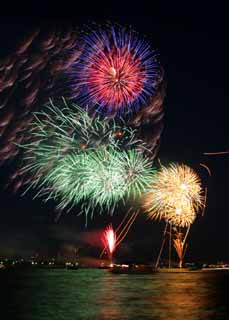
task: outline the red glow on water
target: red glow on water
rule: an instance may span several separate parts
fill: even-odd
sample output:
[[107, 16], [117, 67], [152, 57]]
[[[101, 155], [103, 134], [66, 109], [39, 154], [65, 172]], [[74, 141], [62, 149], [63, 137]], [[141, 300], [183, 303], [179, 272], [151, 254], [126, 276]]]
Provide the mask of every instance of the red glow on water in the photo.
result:
[[116, 234], [114, 230], [113, 229], [112, 225], [109, 225], [105, 230], [103, 234], [102, 240], [106, 249], [107, 249], [110, 255], [112, 255], [116, 247]]
[[104, 53], [104, 52], [95, 53], [93, 57], [93, 63], [89, 64], [84, 71], [85, 82], [88, 88], [88, 92], [92, 100], [96, 103], [106, 106], [112, 106], [112, 108], [117, 109], [127, 104], [130, 104], [137, 99], [143, 90], [146, 79], [146, 73], [142, 65], [141, 60], [137, 58], [125, 48], [119, 50], [115, 48], [109, 52]]

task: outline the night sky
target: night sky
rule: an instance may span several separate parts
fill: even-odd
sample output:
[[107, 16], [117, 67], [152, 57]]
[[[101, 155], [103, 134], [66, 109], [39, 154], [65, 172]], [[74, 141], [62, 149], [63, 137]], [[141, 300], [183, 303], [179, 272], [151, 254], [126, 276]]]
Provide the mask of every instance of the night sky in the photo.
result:
[[[212, 261], [229, 260], [229, 234], [228, 230], [229, 220], [228, 208], [229, 190], [228, 186], [229, 174], [229, 155], [219, 156], [204, 156], [203, 152], [229, 150], [228, 110], [229, 106], [228, 80], [229, 68], [228, 24], [222, 9], [201, 7], [184, 8], [161, 5], [152, 9], [146, 5], [134, 9], [103, 6], [99, 15], [91, 14], [85, 15], [85, 10], [72, 6], [56, 7], [48, 2], [36, 8], [22, 6], [11, 11], [7, 10], [1, 13], [0, 26], [0, 58], [4, 58], [9, 53], [13, 51], [18, 42], [37, 26], [48, 29], [53, 24], [62, 25], [71, 22], [81, 27], [93, 21], [100, 23], [107, 20], [131, 26], [141, 34], [145, 35], [150, 43], [160, 53], [160, 60], [165, 70], [167, 85], [167, 93], [164, 105], [165, 112], [164, 129], [161, 139], [161, 144], [158, 156], [164, 164], [172, 161], [183, 162], [191, 166], [201, 175], [203, 182], [209, 189], [206, 209], [204, 217], [199, 217], [191, 228], [187, 260]], [[48, 255], [54, 255], [62, 246], [80, 243], [87, 248], [89, 254], [95, 254], [88, 240], [88, 232], [100, 230], [111, 220], [116, 226], [121, 220], [123, 212], [117, 212], [115, 217], [111, 218], [106, 216], [97, 217], [85, 228], [84, 219], [76, 216], [76, 209], [62, 216], [56, 224], [53, 203], [45, 204], [38, 200], [32, 201], [29, 194], [23, 198], [19, 194], [14, 194], [3, 188], [7, 181], [7, 175], [11, 164], [0, 168], [1, 182], [0, 198], [1, 202], [0, 247], [0, 255], [27, 255], [37, 252]], [[162, 235], [163, 223], [147, 221], [142, 214], [137, 220], [120, 250], [131, 257], [151, 259], [157, 255]], [[200, 162], [208, 165], [212, 172], [212, 177], [208, 178], [206, 172], [199, 166]]]

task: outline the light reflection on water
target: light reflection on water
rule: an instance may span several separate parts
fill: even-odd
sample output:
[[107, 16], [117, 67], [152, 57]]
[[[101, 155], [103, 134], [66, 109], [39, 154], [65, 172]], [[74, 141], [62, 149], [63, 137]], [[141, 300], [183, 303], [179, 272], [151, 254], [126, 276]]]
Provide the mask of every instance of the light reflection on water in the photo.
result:
[[164, 273], [148, 275], [114, 275], [104, 270], [78, 269], [80, 270], [50, 270], [18, 271], [0, 271], [1, 295], [2, 297], [0, 301], [1, 312], [5, 314], [5, 320], [9, 317], [15, 319], [44, 320], [48, 319], [63, 320], [69, 319], [74, 320], [106, 320], [120, 320], [124, 319], [133, 320], [157, 319], [164, 320], [229, 320], [229, 300], [227, 296], [227, 289], [229, 285], [229, 273]]

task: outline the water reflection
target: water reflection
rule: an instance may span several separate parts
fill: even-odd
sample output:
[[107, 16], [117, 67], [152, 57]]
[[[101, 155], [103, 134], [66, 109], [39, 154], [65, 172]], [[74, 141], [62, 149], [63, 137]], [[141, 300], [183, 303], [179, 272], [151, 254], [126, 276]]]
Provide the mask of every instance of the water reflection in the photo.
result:
[[217, 282], [214, 276], [199, 273], [197, 274], [164, 274], [160, 276], [160, 281], [156, 281], [158, 285], [157, 289], [160, 294], [154, 299], [153, 304], [155, 308], [160, 316], [160, 319], [184, 319], [188, 320], [203, 319], [215, 319], [216, 314], [220, 315], [221, 312], [219, 308], [219, 293], [215, 292], [217, 286]]
[[150, 319], [167, 320], [224, 320], [229, 319], [229, 309], [227, 291], [229, 284], [229, 274], [213, 273], [195, 273], [191, 274], [185, 273], [172, 274], [164, 273], [148, 275], [114, 275], [104, 270], [92, 270], [83, 269], [75, 271], [54, 270], [13, 273], [0, 273], [1, 286], [3, 297], [0, 301], [1, 312], [8, 318], [28, 320], [69, 320], [146, 320]]
[[104, 301], [99, 313], [99, 319], [144, 319], [177, 320], [181, 319], [190, 320], [229, 319], [229, 314], [225, 283], [225, 279], [228, 284], [229, 276], [220, 274], [204, 274], [200, 273], [188, 274], [168, 274], [157, 274], [149, 276], [118, 275], [108, 275], [104, 278], [100, 293], [101, 300]]

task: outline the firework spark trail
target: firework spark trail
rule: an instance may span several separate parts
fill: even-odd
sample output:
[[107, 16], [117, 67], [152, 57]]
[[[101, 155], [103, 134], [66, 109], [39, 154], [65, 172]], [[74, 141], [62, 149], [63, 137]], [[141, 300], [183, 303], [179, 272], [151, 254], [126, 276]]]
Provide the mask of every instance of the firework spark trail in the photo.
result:
[[189, 225], [184, 239], [182, 239], [182, 233], [178, 232], [175, 233], [175, 239], [173, 239], [173, 245], [175, 249], [179, 259], [179, 268], [182, 268], [183, 261], [186, 253], [187, 246], [186, 241], [188, 233], [189, 233], [190, 225]]
[[200, 163], [200, 167], [201, 166], [206, 169], [210, 177], [212, 176], [211, 170], [210, 169], [206, 164]]
[[[128, 220], [127, 219], [132, 209], [131, 207], [127, 212], [126, 214], [119, 225], [116, 229], [115, 232], [117, 236], [116, 237], [116, 248], [119, 246], [124, 239], [128, 233], [132, 225], [136, 219], [138, 215], [140, 210], [136, 210], [138, 211], [132, 213]], [[105, 247], [100, 254], [100, 258], [102, 257], [105, 251]], [[125, 225], [124, 223], [125, 221]]]
[[[204, 194], [203, 205], [202, 216], [204, 215], [207, 201], [208, 188], [207, 185], [204, 189]], [[200, 163], [200, 166], [204, 168], [208, 173], [209, 177], [212, 177], [212, 174], [210, 169], [206, 164]]]
[[91, 30], [83, 35], [84, 48], [79, 61], [73, 65], [70, 75], [72, 88], [86, 105], [90, 104], [95, 105], [106, 113], [112, 113], [129, 112], [134, 109], [138, 109], [142, 105], [147, 105], [150, 97], [155, 93], [158, 79], [160, 74], [160, 68], [159, 68], [156, 55], [150, 51], [150, 47], [145, 40], [140, 39], [138, 35], [133, 31], [117, 26], [108, 26], [103, 29], [98, 27], [96, 31]]
[[[75, 31], [70, 30], [57, 30], [57, 29], [43, 36], [43, 31], [37, 30], [22, 43], [18, 47], [13, 53], [0, 62], [0, 93], [1, 119], [0, 129], [1, 133], [0, 144], [1, 144], [0, 155], [0, 159], [2, 163], [18, 154], [19, 150], [16, 145], [30, 138], [26, 135], [18, 135], [24, 128], [25, 130], [32, 119], [31, 112], [39, 110], [48, 99], [53, 96], [63, 94], [63, 86], [59, 85], [58, 80], [65, 70], [69, 68], [78, 58], [80, 54], [79, 49], [75, 50], [76, 45], [77, 35]], [[68, 87], [64, 86], [64, 90]]]
[[203, 205], [202, 216], [204, 216], [205, 212], [206, 205], [207, 201], [208, 189], [206, 186], [204, 189], [204, 196]]
[[[122, 220], [116, 229], [116, 232], [118, 235], [119, 231], [123, 225], [125, 221], [127, 224], [128, 222], [129, 221], [126, 222], [127, 218], [128, 218], [130, 213], [132, 209], [133, 208], [129, 208]], [[125, 229], [125, 224], [124, 227]]]
[[229, 150], [225, 150], [227, 151], [213, 152], [202, 153], [205, 155], [220, 155], [229, 154]]
[[163, 107], [163, 103], [165, 96], [165, 83], [162, 76], [158, 82], [157, 90], [152, 98], [151, 96], [148, 106], [141, 109], [135, 114], [134, 114], [129, 122], [132, 127], [137, 129], [142, 140], [144, 140], [147, 150], [148, 150], [147, 155], [149, 157], [153, 160], [156, 156], [160, 145], [160, 137], [163, 130], [163, 118], [164, 114]]
[[135, 221], [140, 211], [139, 208], [137, 211], [132, 214], [130, 218], [126, 224], [123, 228], [121, 232], [118, 234], [117, 241], [117, 246], [119, 246], [124, 239], [128, 233], [131, 227]]

